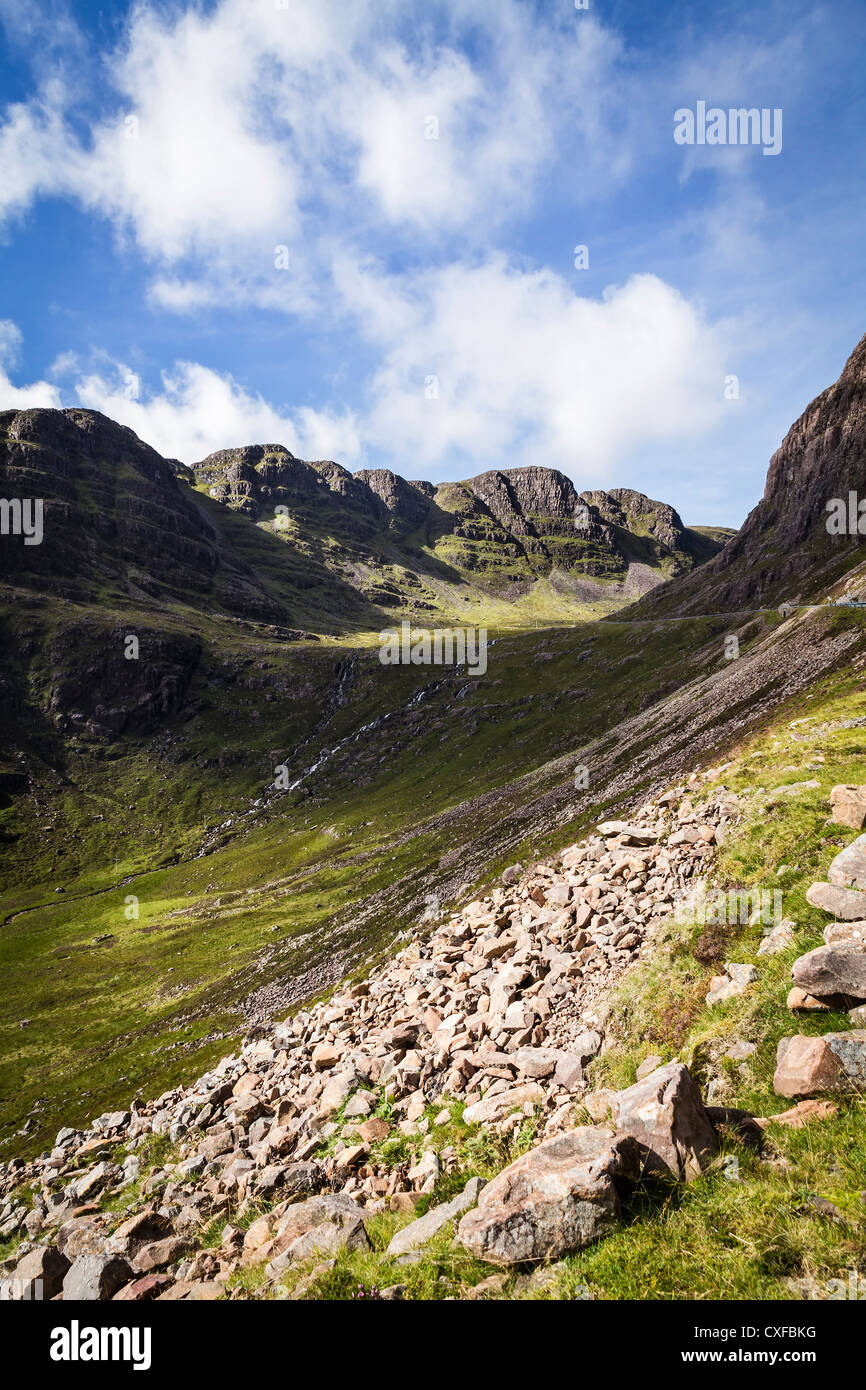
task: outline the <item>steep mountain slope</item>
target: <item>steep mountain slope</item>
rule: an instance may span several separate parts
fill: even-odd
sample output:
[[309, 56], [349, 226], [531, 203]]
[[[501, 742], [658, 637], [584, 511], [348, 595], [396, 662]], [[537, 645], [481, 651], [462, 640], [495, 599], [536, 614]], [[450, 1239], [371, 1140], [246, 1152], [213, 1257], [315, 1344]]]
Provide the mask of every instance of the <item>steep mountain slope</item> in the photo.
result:
[[24, 535], [5, 534], [0, 545], [0, 580], [70, 603], [139, 604], [161, 613], [174, 602], [257, 622], [284, 624], [317, 622], [331, 632], [353, 622], [368, 626], [380, 616], [332, 574], [256, 528], [243, 526], [178, 480], [184, 466], [164, 459], [129, 430], [93, 411], [31, 409], [0, 412], [0, 493], [5, 498], [39, 498], [43, 504], [43, 536], [40, 544], [27, 544]]
[[36, 546], [10, 533], [0, 547], [0, 577], [65, 601], [140, 603], [162, 609], [174, 601], [256, 622], [326, 632], [379, 629], [396, 616], [438, 615], [510, 624], [543, 618], [596, 616], [714, 552], [719, 545], [684, 529], [673, 509], [642, 498], [638, 524], [630, 530], [631, 510], [612, 503], [617, 515], [609, 522], [591, 499], [580, 499], [569, 480], [552, 470], [535, 468], [488, 473], [461, 484], [410, 483], [383, 469], [352, 474], [334, 462], [304, 463], [277, 444], [220, 451], [190, 470], [175, 460], [164, 460], [129, 430], [90, 410], [32, 410], [0, 412], [0, 487], [5, 498], [41, 498], [44, 508], [44, 540]]
[[720, 611], [777, 604], [783, 600], [821, 601], [827, 590], [864, 557], [865, 516], [862, 531], [833, 530], [834, 501], [842, 504], [847, 519], [851, 494], [856, 527], [858, 502], [866, 496], [866, 336], [849, 357], [838, 380], [815, 398], [792, 427], [770, 462], [763, 499], [750, 514], [740, 531], [705, 568], [672, 586], [662, 587], [633, 611], [636, 617]]
[[537, 467], [492, 471], [460, 483], [409, 482], [387, 470], [363, 470], [353, 475], [333, 462], [305, 463], [277, 444], [219, 451], [194, 466], [196, 482], [217, 500], [292, 539], [303, 551], [359, 587], [373, 601], [418, 612], [454, 606], [454, 585], [469, 585], [481, 594], [516, 601], [545, 579], [562, 598], [609, 600], [624, 592], [641, 592], [669, 575], [686, 571], [717, 552], [722, 541], [685, 528], [674, 509], [627, 490], [578, 494], [569, 479], [555, 470]]

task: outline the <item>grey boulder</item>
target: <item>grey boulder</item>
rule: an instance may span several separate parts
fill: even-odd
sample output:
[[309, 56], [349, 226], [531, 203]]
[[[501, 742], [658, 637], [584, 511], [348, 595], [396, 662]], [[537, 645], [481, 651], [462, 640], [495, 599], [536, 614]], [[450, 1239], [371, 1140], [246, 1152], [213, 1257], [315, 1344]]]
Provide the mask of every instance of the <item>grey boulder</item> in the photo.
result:
[[866, 944], [853, 940], [833, 943], [813, 950], [798, 959], [792, 967], [792, 977], [799, 987], [818, 997], [845, 995], [858, 999], [866, 999]]
[[634, 1141], [605, 1128], [583, 1127], [551, 1138], [513, 1162], [481, 1190], [478, 1207], [463, 1216], [458, 1233], [459, 1242], [476, 1257], [491, 1263], [505, 1266], [544, 1259], [554, 1259], [581, 1248], [614, 1230], [619, 1218], [619, 1198], [614, 1179], [635, 1179], [639, 1168], [639, 1155]]
[[133, 1278], [133, 1272], [127, 1261], [118, 1255], [104, 1254], [84, 1254], [75, 1259], [63, 1280], [62, 1293], [63, 1301], [102, 1301], [111, 1299], [118, 1289]]

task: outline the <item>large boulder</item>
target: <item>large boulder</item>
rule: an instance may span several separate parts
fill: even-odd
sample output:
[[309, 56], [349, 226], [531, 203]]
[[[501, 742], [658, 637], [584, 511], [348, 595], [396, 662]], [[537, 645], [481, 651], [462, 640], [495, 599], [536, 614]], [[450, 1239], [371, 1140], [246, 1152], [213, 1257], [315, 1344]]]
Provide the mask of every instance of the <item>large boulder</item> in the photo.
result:
[[866, 893], [828, 883], [815, 883], [807, 890], [806, 897], [808, 903], [843, 920], [854, 920], [866, 918]]
[[831, 1033], [818, 1037], [796, 1036], [780, 1039], [777, 1050], [777, 1064], [773, 1082], [775, 1093], [791, 1098], [814, 1096], [833, 1091], [866, 1091], [866, 1029], [840, 1033]]
[[553, 1137], [514, 1161], [481, 1191], [478, 1207], [462, 1217], [457, 1238], [475, 1256], [493, 1264], [508, 1265], [555, 1258], [583, 1247], [614, 1229], [619, 1218], [619, 1198], [614, 1179], [635, 1179], [641, 1163], [635, 1141], [605, 1128], [584, 1127]]
[[61, 1291], [64, 1278], [70, 1267], [70, 1260], [53, 1245], [38, 1245], [24, 1256], [15, 1267], [11, 1288], [13, 1300], [51, 1300]]
[[371, 1246], [364, 1220], [364, 1211], [345, 1193], [313, 1197], [289, 1207], [278, 1228], [276, 1237], [268, 1248], [270, 1258], [269, 1269], [274, 1273], [279, 1273], [294, 1261], [316, 1254], [326, 1256], [335, 1254], [340, 1250], [369, 1250]]
[[697, 1176], [717, 1150], [717, 1137], [704, 1107], [698, 1088], [685, 1064], [673, 1062], [658, 1069], [628, 1089], [613, 1094], [611, 1101], [611, 1116], [617, 1131], [635, 1138], [642, 1154], [644, 1170], [649, 1173], [670, 1174], [679, 1179], [691, 1180]]
[[799, 987], [818, 997], [841, 995], [851, 996], [855, 999], [866, 999], [866, 943], [853, 940], [832, 943], [813, 950], [798, 959], [792, 967], [792, 977]]
[[856, 830], [862, 830], [866, 821], [866, 786], [846, 784], [841, 784], [833, 787], [830, 794], [830, 803], [832, 810], [832, 818], [834, 822]]
[[860, 891], [866, 890], [866, 835], [860, 835], [834, 858], [828, 872], [828, 879], [831, 885], [853, 888]]
[[118, 1289], [132, 1279], [133, 1272], [126, 1260], [119, 1256], [108, 1254], [85, 1254], [74, 1260], [63, 1281], [62, 1296], [64, 1302], [77, 1301], [98, 1301], [111, 1299]]

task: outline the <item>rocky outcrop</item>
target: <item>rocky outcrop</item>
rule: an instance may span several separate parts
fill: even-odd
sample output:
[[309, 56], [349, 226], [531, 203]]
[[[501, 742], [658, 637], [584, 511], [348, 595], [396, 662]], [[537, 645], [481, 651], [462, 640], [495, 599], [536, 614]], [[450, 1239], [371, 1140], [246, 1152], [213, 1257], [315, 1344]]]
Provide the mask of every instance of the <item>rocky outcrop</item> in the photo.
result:
[[831, 813], [834, 822], [860, 831], [866, 822], [866, 787], [858, 785], [840, 784], [832, 788], [830, 796]]
[[814, 995], [821, 996], [851, 996], [857, 1003], [866, 999], [866, 944], [852, 939], [835, 942], [816, 949], [799, 958], [792, 968], [792, 976], [796, 985]]
[[[210, 610], [215, 606], [244, 619], [287, 624], [290, 611], [273, 591], [266, 538], [254, 531], [244, 547], [229, 544], [207, 516], [190, 482], [195, 476], [176, 461], [167, 461], [129, 430], [94, 411], [31, 409], [0, 412], [0, 497], [42, 501], [42, 543], [26, 545], [24, 535], [4, 535], [0, 547], [0, 581], [76, 602], [98, 602], [112, 607], [131, 598], [147, 608], [174, 599]], [[258, 574], [247, 560], [251, 553], [261, 568]]]
[[[701, 562], [720, 545], [685, 529], [673, 509], [625, 489], [613, 494], [578, 494], [570, 480], [556, 470], [535, 466], [486, 472], [461, 483], [434, 484], [406, 480], [387, 469], [361, 470], [353, 475], [335, 463], [304, 463], [279, 444], [220, 450], [194, 465], [194, 475], [214, 498], [258, 521], [274, 521], [278, 505], [284, 507], [303, 536], [322, 529], [349, 547], [361, 542], [373, 564], [382, 565], [386, 556], [378, 551], [386, 532], [389, 542], [399, 544], [413, 534], [459, 573], [466, 570], [473, 581], [527, 581], [555, 569], [587, 576], [624, 579], [632, 561], [644, 561], [650, 585], [662, 578], [659, 566], [670, 561], [666, 573]], [[405, 564], [417, 568], [420, 558], [415, 548], [404, 556]], [[603, 498], [610, 520], [594, 502]]]
[[818, 1037], [796, 1036], [781, 1039], [778, 1045], [776, 1070], [773, 1081], [775, 1092], [786, 1097], [812, 1097], [835, 1091], [866, 1092], [866, 1030], [853, 1028], [850, 1032], [830, 1033]]
[[495, 1265], [510, 1265], [555, 1258], [588, 1245], [614, 1229], [620, 1215], [616, 1179], [636, 1179], [639, 1167], [637, 1146], [632, 1139], [614, 1134], [611, 1130], [583, 1127], [552, 1138], [513, 1162], [482, 1190], [477, 1208], [463, 1217], [459, 1227], [459, 1240], [473, 1255]]
[[825, 883], [815, 883], [807, 890], [806, 897], [809, 904], [844, 920], [866, 919], [866, 892], [855, 891]]
[[861, 835], [837, 855], [831, 863], [828, 872], [828, 879], [831, 885], [839, 887], [852, 888], [861, 892], [866, 890], [866, 835]]
[[642, 1170], [650, 1174], [673, 1176], [678, 1179], [691, 1180], [700, 1174], [717, 1149], [717, 1138], [702, 1101], [700, 1093], [687, 1068], [682, 1064], [674, 1062], [655, 1070], [628, 1089], [614, 1094], [611, 1100], [611, 1115], [618, 1133], [631, 1136], [636, 1142], [641, 1158]]

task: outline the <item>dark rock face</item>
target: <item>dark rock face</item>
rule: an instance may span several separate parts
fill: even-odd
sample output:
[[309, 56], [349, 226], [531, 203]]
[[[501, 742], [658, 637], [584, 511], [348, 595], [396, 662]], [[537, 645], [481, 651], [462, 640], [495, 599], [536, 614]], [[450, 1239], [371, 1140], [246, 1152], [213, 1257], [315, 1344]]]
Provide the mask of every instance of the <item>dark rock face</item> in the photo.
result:
[[[181, 707], [200, 656], [200, 642], [183, 634], [138, 630], [135, 625], [108, 630], [90, 621], [59, 628], [51, 645], [50, 656], [52, 682], [49, 694], [49, 713], [62, 733], [83, 733], [96, 737], [116, 737], [123, 733], [150, 733]], [[125, 655], [131, 635], [137, 637], [140, 656], [129, 660]]]
[[28, 410], [0, 412], [0, 496], [43, 499], [44, 509], [42, 544], [26, 546], [22, 537], [4, 536], [0, 545], [0, 577], [12, 583], [29, 577], [44, 590], [73, 598], [87, 597], [101, 582], [117, 580], [125, 573], [127, 586], [151, 594], [184, 595], [209, 592], [218, 563], [214, 535], [169, 464], [131, 432], [91, 410]]
[[259, 622], [294, 627], [310, 625], [295, 615], [309, 607], [303, 596], [317, 588], [316, 605], [325, 613], [374, 620], [370, 607], [436, 609], [438, 584], [466, 581], [503, 596], [515, 596], [543, 575], [610, 580], [639, 592], [700, 559], [674, 509], [627, 490], [579, 495], [568, 478], [555, 470], [534, 466], [487, 472], [461, 483], [409, 482], [387, 468], [350, 472], [333, 461], [305, 462], [277, 443], [219, 450], [192, 467], [163, 458], [127, 429], [90, 410], [36, 410], [0, 413], [0, 498], [43, 500], [43, 540], [37, 545], [15, 534], [0, 537], [0, 579], [75, 602], [177, 599]]
[[669, 505], [651, 500], [644, 494], [628, 489], [615, 489], [610, 492], [583, 492], [581, 498], [595, 507], [604, 521], [639, 534], [642, 528], [646, 528], [646, 532], [670, 550], [684, 549], [686, 545], [686, 530], [678, 513]]
[[[225, 514], [195, 491], [196, 475], [177, 460], [165, 460], [129, 430], [90, 410], [34, 410], [0, 412], [0, 499], [42, 499], [42, 543], [26, 545], [24, 535], [0, 534], [0, 581], [73, 602], [178, 601], [258, 622], [295, 627], [293, 606], [299, 592], [318, 584], [332, 609], [362, 608], [357, 595], [335, 585], [327, 571], [316, 571], [293, 550], [258, 528], [225, 525]], [[230, 471], [237, 508], [256, 516], [255, 491], [273, 474], [292, 474], [294, 489], [328, 491], [315, 468], [285, 455], [286, 463], [268, 460], [262, 479], [244, 456], [265, 454], [260, 449], [232, 451]], [[358, 487], [347, 472], [329, 464], [333, 486]]]
[[389, 470], [380, 469], [369, 471], [363, 470], [355, 475], [355, 480], [366, 485], [380, 504], [380, 515], [388, 524], [395, 524], [400, 530], [410, 530], [423, 524], [430, 512], [430, 502], [417, 488]]
[[675, 592], [665, 585], [644, 602], [634, 616], [648, 616], [673, 606], [681, 613], [718, 611], [819, 595], [862, 558], [863, 537], [856, 535], [827, 533], [828, 503], [833, 498], [847, 500], [850, 491], [866, 498], [866, 336], [850, 356], [837, 382], [819, 395], [792, 426], [769, 465], [763, 499], [749, 515], [739, 532], [700, 573], [678, 582]]
[[388, 469], [362, 470], [353, 475], [333, 462], [302, 463], [278, 444], [220, 451], [195, 465], [195, 476], [216, 499], [256, 520], [273, 520], [276, 506], [285, 506], [302, 534], [322, 528], [348, 545], [361, 541], [375, 550], [386, 536], [399, 542], [414, 534], [418, 542], [441, 550], [451, 567], [496, 580], [529, 580], [557, 569], [592, 577], [623, 578], [633, 560], [657, 567], [667, 561], [667, 573], [681, 572], [721, 547], [703, 538], [699, 547], [672, 508], [625, 489], [612, 493], [577, 493], [571, 481], [556, 470], [535, 466], [486, 472], [461, 483], [408, 482]]

